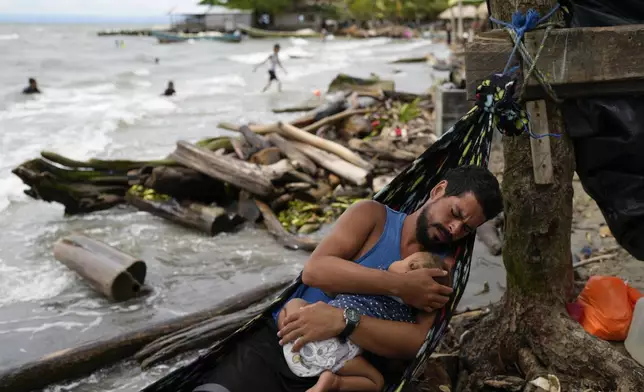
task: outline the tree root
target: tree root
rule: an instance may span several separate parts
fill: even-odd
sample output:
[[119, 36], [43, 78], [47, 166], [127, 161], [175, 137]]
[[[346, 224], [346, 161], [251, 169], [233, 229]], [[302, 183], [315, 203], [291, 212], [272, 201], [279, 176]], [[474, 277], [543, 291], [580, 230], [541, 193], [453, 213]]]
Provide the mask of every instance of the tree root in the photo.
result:
[[524, 306], [508, 302], [503, 303], [474, 327], [464, 340], [461, 349], [461, 361], [470, 374], [462, 390], [468, 392], [500, 389], [490, 389], [493, 385], [510, 387], [511, 381], [518, 381], [514, 378], [499, 378], [499, 376], [519, 377], [525, 380], [525, 391], [539, 390], [526, 383], [536, 378], [554, 374], [561, 382], [561, 391], [585, 390], [627, 392], [644, 391], [644, 369], [632, 359], [616, 350], [608, 343], [586, 333], [578, 323], [568, 317], [564, 310], [560, 311], [558, 306], [548, 306], [544, 304]]

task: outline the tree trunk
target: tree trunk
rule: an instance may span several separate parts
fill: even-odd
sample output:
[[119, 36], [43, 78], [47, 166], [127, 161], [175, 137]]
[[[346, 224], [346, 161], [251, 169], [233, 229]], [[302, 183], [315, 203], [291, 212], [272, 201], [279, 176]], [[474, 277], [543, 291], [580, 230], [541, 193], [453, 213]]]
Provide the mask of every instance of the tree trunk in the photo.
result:
[[[571, 235], [574, 158], [572, 144], [568, 136], [550, 139], [553, 171], [552, 184], [540, 185], [535, 183], [531, 155], [530, 138], [525, 134], [519, 137], [503, 137], [505, 168], [502, 187], [504, 199], [505, 221], [503, 258], [507, 273], [507, 290], [503, 299], [496, 309], [466, 335], [462, 347], [461, 355], [469, 376], [464, 391], [481, 391], [485, 381], [499, 375], [521, 376], [527, 382], [539, 376], [554, 374], [560, 379], [562, 391], [585, 390], [590, 387], [594, 390], [627, 391], [644, 390], [644, 373], [633, 360], [613, 350], [609, 344], [586, 333], [579, 324], [568, 317], [565, 306], [573, 294], [573, 274], [570, 249]], [[548, 0], [523, 0], [515, 1], [491, 0], [492, 15], [501, 20], [509, 21], [517, 6], [534, 7], [544, 16], [556, 2]], [[547, 103], [549, 129], [564, 130], [561, 114], [555, 104]]]

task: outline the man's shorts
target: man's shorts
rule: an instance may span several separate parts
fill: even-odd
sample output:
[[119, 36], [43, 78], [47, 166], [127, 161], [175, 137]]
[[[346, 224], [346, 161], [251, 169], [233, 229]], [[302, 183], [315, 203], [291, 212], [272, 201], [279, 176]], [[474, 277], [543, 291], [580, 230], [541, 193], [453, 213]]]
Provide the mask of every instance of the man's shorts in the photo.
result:
[[277, 78], [274, 70], [268, 70], [269, 76], [269, 81], [278, 80]]
[[260, 325], [251, 332], [246, 334], [240, 341], [234, 343], [232, 350], [223, 356], [217, 363], [213, 365], [213, 369], [200, 379], [193, 391], [198, 392], [225, 392], [221, 388], [225, 388], [229, 392], [305, 392], [317, 382], [318, 377], [306, 378], [298, 377], [291, 371], [284, 358], [283, 347], [279, 345], [279, 339], [277, 335], [277, 328], [273, 319], [259, 321]]
[[283, 353], [290, 370], [296, 375], [300, 377], [314, 377], [318, 376], [324, 371], [329, 370], [334, 373], [343, 367], [346, 362], [361, 354], [361, 349], [349, 340], [343, 343], [337, 338], [332, 338], [326, 340], [308, 343], [297, 353], [292, 352], [293, 343], [288, 343], [283, 346]]

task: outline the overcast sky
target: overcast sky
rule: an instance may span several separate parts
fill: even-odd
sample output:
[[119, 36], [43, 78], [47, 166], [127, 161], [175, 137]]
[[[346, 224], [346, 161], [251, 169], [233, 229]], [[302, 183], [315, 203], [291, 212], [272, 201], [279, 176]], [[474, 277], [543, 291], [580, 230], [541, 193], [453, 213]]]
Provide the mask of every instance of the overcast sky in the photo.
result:
[[166, 15], [169, 10], [176, 6], [183, 8], [192, 8], [199, 0], [0, 0], [0, 14], [20, 14], [43, 15], [85, 15], [108, 16], [157, 16]]

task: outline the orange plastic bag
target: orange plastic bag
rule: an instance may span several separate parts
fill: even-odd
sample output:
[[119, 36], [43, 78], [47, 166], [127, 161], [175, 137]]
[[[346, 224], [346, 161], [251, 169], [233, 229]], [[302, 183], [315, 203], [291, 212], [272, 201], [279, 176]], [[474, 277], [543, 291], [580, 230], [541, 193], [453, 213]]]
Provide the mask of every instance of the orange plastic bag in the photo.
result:
[[593, 276], [588, 281], [577, 301], [583, 308], [583, 317], [580, 322], [585, 330], [591, 334], [605, 340], [621, 341], [625, 340], [632, 320], [634, 307], [638, 299], [643, 296], [637, 289], [631, 287], [620, 278], [609, 276]]

